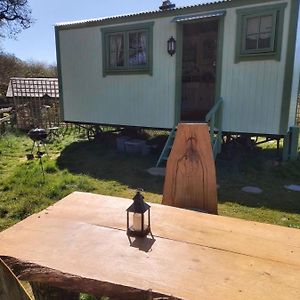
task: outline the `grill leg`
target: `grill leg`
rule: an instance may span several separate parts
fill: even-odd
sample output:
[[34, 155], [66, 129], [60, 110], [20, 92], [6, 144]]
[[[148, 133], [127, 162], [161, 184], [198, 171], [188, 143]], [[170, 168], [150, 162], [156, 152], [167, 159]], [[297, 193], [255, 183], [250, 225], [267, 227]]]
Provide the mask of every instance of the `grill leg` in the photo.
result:
[[47, 156], [48, 157], [49, 157], [46, 145], [45, 145], [44, 141], [41, 141], [42, 144], [44, 148], [45, 152]]
[[33, 151], [35, 147], [35, 141], [33, 141], [33, 143], [31, 151], [31, 156], [33, 153]]

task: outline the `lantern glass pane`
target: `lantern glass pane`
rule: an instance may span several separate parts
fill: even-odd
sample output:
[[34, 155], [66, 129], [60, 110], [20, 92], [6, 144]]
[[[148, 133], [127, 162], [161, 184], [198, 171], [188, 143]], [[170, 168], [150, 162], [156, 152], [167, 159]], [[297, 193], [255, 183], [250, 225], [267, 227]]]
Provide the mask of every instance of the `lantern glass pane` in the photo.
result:
[[144, 215], [144, 225], [142, 229], [142, 215], [144, 214], [136, 213], [130, 213], [129, 220], [129, 226], [131, 230], [138, 231], [146, 230], [148, 227], [148, 215], [146, 212]]

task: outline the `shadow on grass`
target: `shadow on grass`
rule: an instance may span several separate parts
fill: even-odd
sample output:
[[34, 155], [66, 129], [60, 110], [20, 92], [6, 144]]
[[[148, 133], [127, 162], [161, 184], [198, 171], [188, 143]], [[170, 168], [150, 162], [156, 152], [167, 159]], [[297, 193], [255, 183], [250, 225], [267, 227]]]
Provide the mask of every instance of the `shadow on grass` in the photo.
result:
[[147, 169], [154, 166], [157, 158], [157, 156], [151, 155], [145, 156], [137, 155], [135, 156], [117, 152], [117, 150], [113, 146], [102, 143], [83, 141], [70, 144], [63, 150], [57, 160], [57, 166], [61, 169], [66, 169], [71, 173], [88, 175], [96, 179], [103, 180], [112, 180], [128, 186], [130, 188], [143, 188], [145, 191], [160, 194], [162, 193], [163, 185], [163, 178], [159, 177], [153, 177], [146, 172]]
[[[234, 203], [253, 208], [263, 208], [296, 214], [300, 214], [300, 193], [289, 191], [283, 187], [286, 185], [295, 184], [300, 184], [300, 160], [295, 161], [281, 162], [277, 150], [273, 148], [259, 148], [257, 147], [250, 151], [241, 150], [228, 160], [222, 158], [217, 160], [217, 175], [220, 186], [219, 193], [219, 203]], [[259, 187], [264, 191], [260, 194], [250, 194], [240, 191], [245, 186], [255, 186]]]
[[[250, 151], [246, 151], [242, 149], [238, 149], [230, 159], [225, 159], [221, 157], [217, 161], [217, 175], [220, 188], [218, 192], [219, 196], [219, 203], [230, 203], [252, 208], [264, 208], [284, 212], [300, 214], [300, 193], [288, 191], [284, 187], [285, 185], [296, 184], [300, 184], [300, 161], [282, 162], [278, 161], [278, 155], [276, 149], [270, 148], [259, 148], [257, 147]], [[145, 170], [154, 166], [158, 155], [140, 156], [133, 156], [117, 152], [114, 146], [102, 143], [96, 143], [85, 141], [79, 141], [71, 144], [64, 149], [57, 161], [57, 166], [61, 169], [65, 169], [74, 174], [85, 174], [97, 179], [102, 180], [115, 181], [134, 189], [141, 187], [146, 191], [162, 195], [164, 178], [151, 176]], [[240, 190], [245, 186], [258, 186], [263, 190], [263, 194], [248, 194]]]

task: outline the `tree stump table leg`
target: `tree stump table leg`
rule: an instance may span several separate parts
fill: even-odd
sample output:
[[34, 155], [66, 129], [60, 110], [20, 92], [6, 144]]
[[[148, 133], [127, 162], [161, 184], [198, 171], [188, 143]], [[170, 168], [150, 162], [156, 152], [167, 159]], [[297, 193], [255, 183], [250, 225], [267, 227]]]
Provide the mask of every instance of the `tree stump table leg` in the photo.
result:
[[79, 300], [79, 298], [80, 294], [75, 292], [70, 291], [55, 287], [43, 283], [31, 282], [30, 282], [35, 300]]

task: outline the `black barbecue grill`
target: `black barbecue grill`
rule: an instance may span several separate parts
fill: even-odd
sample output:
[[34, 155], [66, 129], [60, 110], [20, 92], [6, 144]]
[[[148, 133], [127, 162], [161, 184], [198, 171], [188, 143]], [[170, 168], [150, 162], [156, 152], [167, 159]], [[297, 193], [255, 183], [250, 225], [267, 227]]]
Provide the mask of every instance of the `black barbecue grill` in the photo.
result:
[[[46, 130], [41, 128], [34, 128], [36, 129], [31, 129], [28, 133], [28, 137], [33, 141], [33, 145], [30, 154], [27, 154], [27, 159], [30, 160], [34, 159], [33, 151], [34, 151], [35, 146], [37, 146], [37, 150], [36, 157], [39, 159], [44, 179], [45, 179], [45, 175], [43, 165], [42, 158], [44, 154], [45, 153], [48, 155], [47, 149], [45, 143], [46, 140], [48, 136], [48, 134]], [[45, 152], [42, 152], [41, 151], [40, 146], [43, 145]]]
[[33, 142], [45, 141], [48, 135], [45, 129], [39, 128], [34, 128], [36, 129], [31, 129], [28, 133], [28, 137], [33, 140]]

